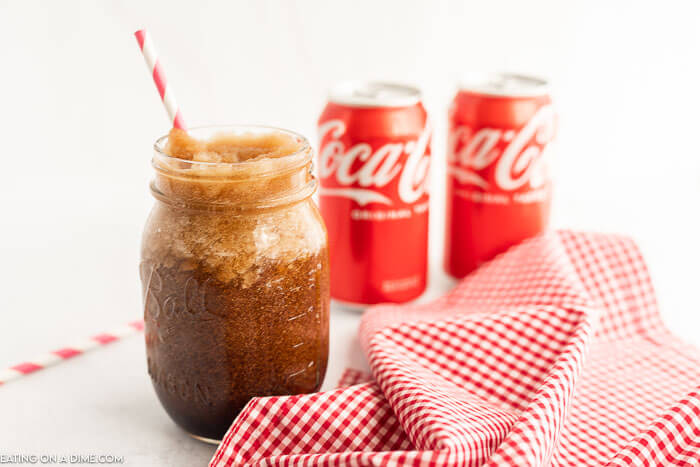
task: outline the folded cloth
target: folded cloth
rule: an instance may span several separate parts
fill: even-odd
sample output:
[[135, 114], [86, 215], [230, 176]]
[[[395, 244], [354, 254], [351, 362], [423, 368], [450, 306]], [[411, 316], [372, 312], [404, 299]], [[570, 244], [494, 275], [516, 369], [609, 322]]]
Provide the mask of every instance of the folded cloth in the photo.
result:
[[342, 388], [317, 394], [253, 399], [234, 422], [209, 465], [392, 465], [461, 466], [700, 465], [700, 352], [671, 335], [661, 321], [649, 275], [636, 245], [629, 239], [618, 236], [557, 231], [523, 242], [466, 277], [451, 293], [429, 304], [373, 307], [362, 318], [359, 337], [373, 375], [347, 372]]

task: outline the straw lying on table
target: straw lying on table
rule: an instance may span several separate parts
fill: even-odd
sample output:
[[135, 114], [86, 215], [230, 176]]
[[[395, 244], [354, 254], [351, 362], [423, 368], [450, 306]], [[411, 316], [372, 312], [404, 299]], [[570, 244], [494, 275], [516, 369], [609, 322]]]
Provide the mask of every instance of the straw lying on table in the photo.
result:
[[[0, 385], [84, 353], [89, 350], [102, 346], [140, 332], [144, 329], [144, 324], [142, 320], [131, 322], [124, 326], [107, 333], [95, 335], [75, 345], [55, 350], [32, 360], [20, 363], [0, 371]], [[147, 65], [169, 117], [173, 127], [186, 130], [186, 126], [181, 112], [178, 107], [172, 87], [168, 85], [166, 78], [153, 42], [147, 30], [143, 29], [134, 33]]]
[[0, 385], [58, 363], [84, 353], [97, 347], [101, 347], [124, 338], [141, 332], [145, 326], [142, 320], [139, 320], [128, 323], [124, 326], [115, 329], [110, 332], [98, 334], [72, 346], [62, 348], [55, 350], [31, 360], [14, 365], [4, 370], [0, 370]]

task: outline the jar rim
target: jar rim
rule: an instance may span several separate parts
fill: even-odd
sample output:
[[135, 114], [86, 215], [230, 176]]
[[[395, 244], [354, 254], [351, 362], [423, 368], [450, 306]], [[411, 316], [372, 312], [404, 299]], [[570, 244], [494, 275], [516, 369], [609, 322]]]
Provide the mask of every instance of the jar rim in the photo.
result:
[[307, 184], [295, 190], [279, 196], [266, 198], [258, 201], [251, 201], [242, 203], [232, 202], [198, 201], [189, 200], [185, 201], [178, 201], [160, 191], [153, 181], [150, 184], [150, 189], [152, 196], [161, 202], [176, 206], [182, 209], [186, 209], [196, 211], [223, 211], [243, 213], [264, 211], [278, 207], [292, 205], [308, 199], [313, 195], [317, 188], [318, 183], [316, 179], [312, 178]]
[[[221, 124], [219, 125], [203, 125], [189, 128], [186, 132], [190, 133], [205, 130], [212, 132], [207, 136], [212, 136], [219, 132], [231, 131], [232, 133], [237, 131], [240, 132], [245, 130], [263, 132], [275, 132], [285, 134], [294, 138], [301, 143], [301, 147], [295, 152], [274, 158], [278, 161], [282, 162], [287, 161], [291, 161], [299, 156], [307, 156], [300, 159], [305, 163], [312, 158], [311, 149], [311, 145], [306, 137], [294, 131], [274, 126], [251, 124]], [[237, 167], [243, 170], [261, 166], [264, 159], [250, 160], [234, 162], [216, 162], [196, 161], [180, 158], [171, 155], [164, 151], [170, 134], [166, 134], [158, 138], [153, 145], [154, 151], [158, 157], [162, 157], [167, 161], [186, 164], [190, 166], [207, 167]], [[267, 175], [278, 171], [276, 170], [258, 172], [259, 175]], [[289, 168], [282, 168], [283, 171]]]
[[[215, 125], [195, 127], [187, 131], [195, 138], [206, 139], [222, 134], [240, 135], [247, 134], [257, 135], [280, 134], [293, 138], [300, 146], [294, 153], [278, 156], [262, 157], [236, 162], [220, 162], [196, 161], [172, 156], [165, 152], [169, 135], [161, 136], [154, 144], [154, 155], [151, 163], [157, 174], [151, 185], [151, 191], [157, 199], [195, 206], [201, 204], [205, 209], [234, 207], [240, 210], [251, 208], [265, 208], [294, 203], [312, 195], [316, 188], [316, 183], [312, 174], [313, 154], [309, 141], [302, 135], [292, 131], [271, 126], [242, 124], [238, 125]], [[270, 186], [272, 191], [263, 192], [256, 188]], [[296, 175], [301, 170], [308, 174], [299, 179]]]

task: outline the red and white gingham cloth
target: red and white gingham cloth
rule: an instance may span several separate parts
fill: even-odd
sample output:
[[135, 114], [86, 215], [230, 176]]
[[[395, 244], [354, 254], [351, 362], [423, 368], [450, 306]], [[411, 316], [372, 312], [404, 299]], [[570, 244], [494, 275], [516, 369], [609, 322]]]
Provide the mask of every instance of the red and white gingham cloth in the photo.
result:
[[348, 372], [338, 390], [308, 395], [252, 399], [232, 425], [211, 462], [211, 466], [248, 465], [388, 465], [465, 466], [700, 465], [700, 353], [670, 334], [661, 322], [651, 282], [640, 253], [632, 240], [617, 236], [560, 231], [528, 240], [468, 276], [449, 294], [427, 305], [376, 306], [364, 315], [359, 335], [373, 375]]

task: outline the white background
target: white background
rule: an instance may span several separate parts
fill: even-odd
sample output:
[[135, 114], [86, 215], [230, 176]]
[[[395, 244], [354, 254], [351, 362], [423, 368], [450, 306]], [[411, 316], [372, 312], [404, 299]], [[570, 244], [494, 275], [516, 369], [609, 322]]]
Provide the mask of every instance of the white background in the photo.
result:
[[[293, 129], [315, 139], [315, 124], [329, 86], [341, 79], [380, 79], [416, 82], [425, 92], [425, 103], [435, 122], [431, 246], [433, 294], [443, 291], [440, 271], [446, 110], [460, 72], [471, 70], [513, 70], [550, 77], [560, 117], [553, 226], [628, 233], [640, 241], [655, 279], [666, 320], [673, 330], [700, 345], [698, 264], [700, 260], [700, 156], [697, 143], [700, 100], [700, 19], [695, 2], [439, 1], [248, 1], [186, 2], [0, 1], [0, 121], [2, 178], [0, 182], [0, 368], [141, 316], [137, 268], [140, 231], [152, 203], [149, 190], [151, 143], [168, 129], [167, 120], [132, 34], [138, 28], [149, 27], [188, 124], [263, 123]], [[146, 377], [141, 339], [135, 338], [0, 388], [0, 453], [108, 452], [125, 456], [130, 464], [205, 464], [212, 450], [184, 438], [159, 408]], [[354, 338], [357, 315], [333, 311], [333, 348], [327, 386], [332, 386], [345, 365], [363, 366]]]

